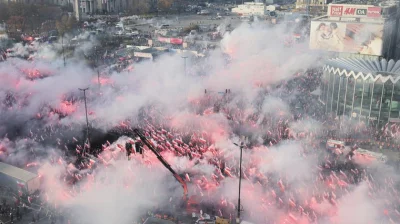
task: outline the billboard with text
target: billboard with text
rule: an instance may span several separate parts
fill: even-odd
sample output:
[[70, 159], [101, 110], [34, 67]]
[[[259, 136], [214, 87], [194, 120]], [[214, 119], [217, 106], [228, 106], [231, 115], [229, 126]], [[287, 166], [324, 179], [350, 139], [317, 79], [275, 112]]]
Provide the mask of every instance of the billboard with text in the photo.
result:
[[323, 21], [311, 21], [310, 48], [313, 49], [324, 50], [328, 51], [339, 52], [355, 53], [359, 54], [381, 56], [382, 54], [382, 47], [383, 41], [382, 41], [384, 25], [382, 24], [350, 23], [346, 23]]
[[358, 5], [338, 4], [329, 4], [328, 7], [328, 16], [337, 17], [341, 17], [368, 18], [378, 18], [382, 17], [382, 10], [380, 7], [369, 5]]
[[160, 42], [173, 44], [175, 45], [179, 45], [183, 44], [183, 39], [179, 38], [170, 38], [162, 37], [158, 37], [158, 41]]

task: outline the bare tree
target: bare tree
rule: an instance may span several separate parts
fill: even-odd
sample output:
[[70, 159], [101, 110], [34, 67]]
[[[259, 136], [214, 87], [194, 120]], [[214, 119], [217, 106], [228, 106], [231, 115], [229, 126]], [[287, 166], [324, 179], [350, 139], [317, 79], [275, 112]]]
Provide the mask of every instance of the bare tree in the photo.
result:
[[150, 8], [149, 0], [134, 0], [130, 8], [129, 6], [129, 11], [134, 14], [144, 14], [149, 12]]
[[9, 13], [9, 9], [6, 3], [2, 2], [0, 2], [0, 23], [6, 22], [9, 18], [10, 14]]
[[164, 11], [168, 11], [171, 7], [173, 3], [173, 0], [158, 0], [157, 3], [158, 9]]
[[8, 31], [13, 33], [14, 32], [23, 32], [25, 27], [25, 21], [24, 17], [20, 16], [11, 16], [7, 21], [7, 23]]
[[74, 28], [76, 27], [77, 23], [76, 18], [72, 16], [68, 16], [68, 14], [63, 14], [60, 19], [56, 21], [56, 27], [58, 31], [59, 34], [63, 36], [64, 34], [69, 32]]

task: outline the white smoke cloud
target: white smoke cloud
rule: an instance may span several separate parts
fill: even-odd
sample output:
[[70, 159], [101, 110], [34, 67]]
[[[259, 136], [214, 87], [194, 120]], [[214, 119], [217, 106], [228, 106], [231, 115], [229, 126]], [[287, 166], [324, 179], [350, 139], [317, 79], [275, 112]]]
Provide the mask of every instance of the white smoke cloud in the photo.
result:
[[262, 110], [262, 112], [266, 115], [274, 116], [278, 117], [286, 115], [291, 112], [290, 111], [288, 105], [280, 99], [278, 98], [272, 97], [268, 97], [264, 100]]
[[[153, 154], [149, 152], [145, 154], [146, 158], [143, 160], [141, 155], [133, 155], [132, 160], [128, 160], [125, 155], [117, 145], [122, 144], [128, 139], [124, 137], [119, 140], [107, 148], [109, 149], [98, 156], [104, 159], [108, 165], [104, 166], [100, 161], [92, 163], [98, 167], [90, 172], [77, 171], [73, 164], [68, 164], [60, 158], [54, 163], [46, 163], [39, 170], [39, 174], [43, 176], [44, 180], [42, 186], [46, 193], [44, 199], [51, 205], [57, 206], [69, 214], [67, 218], [72, 221], [83, 221], [89, 223], [108, 223], [112, 222], [127, 223], [139, 220], [144, 213], [157, 207], [162, 207], [171, 201], [171, 197], [176, 199], [182, 197], [182, 191], [178, 184], [170, 173], [155, 159]], [[84, 180], [73, 186], [68, 183], [65, 174], [66, 169], [73, 175], [78, 175]]]
[[260, 167], [262, 172], [267, 173], [271, 172], [276, 173], [280, 173], [291, 181], [298, 180], [304, 181], [309, 180], [314, 176], [314, 167], [318, 159], [311, 156], [306, 157], [304, 154], [304, 150], [299, 143], [289, 142], [276, 147], [271, 147], [268, 151], [263, 153], [261, 152], [259, 156], [263, 158], [264, 160]]
[[[40, 137], [43, 127], [61, 126], [69, 131], [59, 131], [69, 139], [56, 147], [63, 147], [72, 141], [72, 134], [80, 137], [81, 133], [70, 134], [76, 126], [85, 124], [84, 102], [79, 88], [89, 87], [88, 98], [89, 119], [92, 127], [107, 130], [119, 125], [122, 121], [130, 120], [133, 126], [143, 121], [137, 121], [141, 110], [149, 105], [153, 120], [159, 119], [163, 127], [169, 131], [205, 139], [214, 143], [210, 146], [199, 144], [192, 146], [193, 151], [212, 148], [200, 158], [179, 157], [175, 151], [161, 153], [180, 174], [190, 173], [190, 194], [209, 199], [215, 204], [225, 203], [223, 207], [234, 211], [237, 197], [240, 149], [232, 143], [239, 143], [241, 135], [255, 137], [246, 143], [258, 145], [243, 150], [243, 205], [246, 215], [264, 224], [270, 219], [278, 222], [289, 218], [283, 208], [291, 203], [298, 205], [292, 209], [298, 220], [303, 221], [296, 209], [310, 198], [334, 189], [325, 183], [319, 175], [320, 161], [310, 151], [305, 143], [288, 141], [274, 146], [260, 146], [265, 135], [267, 144], [279, 136], [277, 124], [285, 121], [293, 133], [307, 132], [318, 135], [322, 128], [315, 120], [310, 119], [293, 122], [288, 104], [276, 96], [265, 97], [263, 90], [273, 92], [275, 86], [294, 77], [297, 71], [306, 69], [315, 63], [317, 56], [303, 50], [303, 46], [284, 48], [282, 41], [283, 27], [267, 28], [255, 23], [251, 25], [243, 25], [230, 33], [226, 33], [221, 43], [222, 51], [228, 53], [231, 61], [227, 66], [221, 50], [211, 51], [211, 57], [197, 68], [206, 70], [207, 75], [203, 77], [185, 75], [182, 58], [178, 56], [162, 56], [157, 61], [135, 64], [132, 72], [113, 73], [106, 77], [112, 84], [99, 87], [93, 81], [96, 77], [96, 72], [77, 59], [68, 59], [64, 69], [62, 59], [48, 60], [57, 56], [61, 44], [37, 46], [39, 50], [33, 62], [28, 62], [17, 59], [9, 60], [0, 64], [0, 98], [3, 102], [8, 97], [7, 93], [12, 92], [18, 103], [11, 106], [1, 105], [0, 134], [4, 135], [17, 126], [29, 133], [28, 127]], [[170, 197], [181, 197], [182, 191], [177, 182], [149, 151], [143, 156], [135, 154], [129, 162], [122, 148], [118, 149], [117, 143], [124, 146], [125, 137], [107, 148], [99, 155], [98, 168], [76, 171], [80, 181], [71, 187], [65, 177], [68, 170], [74, 170], [75, 158], [69, 156], [68, 161], [54, 153], [48, 157], [56, 158], [43, 164], [39, 172], [44, 178], [43, 187], [48, 196], [48, 203], [55, 204], [71, 211], [75, 218], [90, 223], [128, 223], [140, 217], [146, 210], [158, 205], [168, 205]], [[366, 196], [365, 184], [351, 188], [351, 192], [339, 200], [337, 218], [342, 223], [365, 223], [379, 219], [379, 206]], [[4, 147], [12, 150], [11, 156], [2, 159], [26, 165], [30, 148], [24, 144], [22, 139], [11, 139], [0, 141]], [[58, 115], [47, 116], [67, 98], [75, 98], [74, 107], [65, 117]], [[20, 68], [46, 70], [51, 73], [49, 77], [29, 80]], [[315, 210], [324, 216], [332, 210], [332, 203], [325, 199], [319, 202], [320, 208]], [[220, 110], [214, 110], [216, 104], [229, 98], [223, 94], [226, 89], [231, 89], [229, 104]], [[206, 96], [214, 96], [205, 109], [194, 102], [205, 97], [204, 89], [209, 91]], [[270, 123], [257, 119], [251, 120], [254, 114], [276, 122]], [[92, 42], [82, 46], [84, 53], [92, 48]], [[223, 170], [211, 163], [222, 163], [227, 167]], [[333, 175], [326, 174], [328, 180], [337, 183]], [[58, 151], [48, 146], [42, 152]], [[285, 191], [280, 189], [279, 184], [285, 185]], [[16, 49], [27, 50], [16, 44]], [[359, 215], [352, 217], [348, 211]], [[229, 113], [232, 117], [228, 118], [224, 113]], [[42, 119], [36, 118], [40, 112]], [[223, 215], [229, 216], [227, 211]]]
[[319, 136], [323, 136], [324, 132], [323, 125], [319, 122], [313, 119], [309, 118], [303, 120], [299, 120], [290, 124], [290, 128], [293, 133], [300, 137], [307, 135], [311, 137]]
[[143, 214], [149, 210], [168, 202], [170, 197], [170, 192], [175, 188], [179, 188], [171, 178], [164, 178], [167, 176], [161, 167], [149, 169], [141, 166], [129, 164], [125, 161], [118, 161], [112, 169], [98, 170], [92, 184], [81, 193], [65, 204], [66, 208], [70, 208], [73, 213], [82, 221], [90, 223], [95, 223], [104, 224], [112, 222], [125, 223], [129, 223], [140, 219]]
[[360, 223], [367, 223], [371, 222], [374, 223], [378, 223], [382, 216], [380, 212], [381, 208], [376, 204], [379, 202], [373, 200], [368, 194], [368, 186], [365, 182], [355, 188], [354, 191], [349, 194], [345, 197], [339, 201], [337, 216], [338, 222], [343, 224]]

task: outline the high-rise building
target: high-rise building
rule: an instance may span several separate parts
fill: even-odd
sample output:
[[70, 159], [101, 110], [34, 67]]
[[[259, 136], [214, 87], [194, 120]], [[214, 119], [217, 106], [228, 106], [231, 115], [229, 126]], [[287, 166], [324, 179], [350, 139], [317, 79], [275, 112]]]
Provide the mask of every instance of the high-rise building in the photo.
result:
[[239, 5], [235, 8], [232, 9], [232, 12], [235, 13], [242, 15], [257, 15], [261, 16], [266, 14], [266, 7], [264, 3], [256, 2], [246, 2], [244, 3], [245, 4]]
[[310, 10], [314, 11], [315, 10], [322, 11], [326, 11], [328, 4], [332, 2], [332, 0], [296, 0], [296, 9]]
[[8, 3], [13, 2], [15, 2], [27, 4], [49, 4], [63, 6], [67, 5], [68, 3], [72, 3], [73, 0], [0, 0], [2, 2]]
[[82, 16], [94, 14], [113, 13], [118, 13], [122, 12], [127, 9], [129, 5], [129, 1], [127, 0], [74, 0], [74, 4], [73, 4], [75, 16], [80, 19]]

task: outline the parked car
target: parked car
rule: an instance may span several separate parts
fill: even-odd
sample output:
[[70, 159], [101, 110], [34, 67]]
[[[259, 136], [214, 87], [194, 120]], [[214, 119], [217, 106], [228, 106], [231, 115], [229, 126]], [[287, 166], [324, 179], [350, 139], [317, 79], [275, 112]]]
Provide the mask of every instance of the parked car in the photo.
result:
[[53, 43], [57, 41], [58, 37], [56, 36], [50, 36], [48, 39], [48, 43]]
[[127, 31], [123, 34], [126, 36], [130, 37], [134, 36], [138, 36], [139, 35], [139, 31], [138, 30], [135, 30], [131, 31]]
[[163, 24], [159, 26], [158, 29], [169, 29], [170, 26], [167, 24]]
[[196, 14], [201, 15], [207, 15], [211, 13], [207, 10], [202, 10]]

